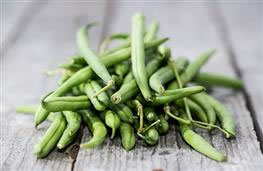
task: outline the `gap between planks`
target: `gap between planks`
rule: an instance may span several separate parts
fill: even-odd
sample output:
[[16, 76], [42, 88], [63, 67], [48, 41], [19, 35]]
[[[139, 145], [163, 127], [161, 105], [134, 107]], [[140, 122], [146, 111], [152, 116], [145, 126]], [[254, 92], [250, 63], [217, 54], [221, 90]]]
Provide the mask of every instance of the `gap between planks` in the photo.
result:
[[[220, 37], [224, 43], [223, 45], [226, 51], [230, 58], [230, 63], [232, 66], [238, 77], [242, 79], [243, 81], [243, 77], [242, 72], [237, 62], [237, 57], [234, 51], [232, 43], [229, 37], [230, 37], [229, 31], [227, 26], [225, 17], [222, 15], [222, 11], [218, 2], [218, 1], [214, 4], [210, 4], [208, 5], [208, 9], [211, 14], [211, 17], [216, 19], [213, 21], [215, 21], [216, 29]], [[258, 141], [259, 141], [261, 153], [263, 153], [263, 133], [261, 129], [260, 128], [259, 123], [256, 116], [255, 110], [252, 104], [251, 98], [246, 88], [246, 86], [245, 85], [242, 91], [245, 99], [246, 104], [245, 102], [246, 107], [248, 110], [252, 119], [253, 125]]]

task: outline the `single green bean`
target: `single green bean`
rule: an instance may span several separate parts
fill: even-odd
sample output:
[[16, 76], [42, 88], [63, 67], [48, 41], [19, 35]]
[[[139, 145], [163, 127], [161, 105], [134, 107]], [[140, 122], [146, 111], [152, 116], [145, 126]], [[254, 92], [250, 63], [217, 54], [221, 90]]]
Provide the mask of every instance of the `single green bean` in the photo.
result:
[[16, 110], [17, 113], [23, 113], [34, 114], [37, 110], [38, 105], [24, 105], [17, 107]]
[[126, 123], [121, 123], [120, 127], [120, 131], [121, 141], [122, 145], [126, 151], [128, 151], [135, 147], [136, 142], [135, 141], [136, 138], [135, 137], [134, 129], [130, 124]]
[[38, 158], [42, 158], [49, 154], [56, 146], [56, 145], [64, 131], [66, 127], [66, 121], [63, 115], [61, 114], [57, 114], [53, 121], [52, 122], [52, 123], [46, 132], [37, 143], [34, 147], [33, 152]]
[[62, 112], [66, 119], [67, 123], [67, 124], [66, 128], [61, 137], [57, 145], [58, 148], [61, 149], [65, 148], [67, 146], [74, 141], [80, 128], [81, 122], [81, 117], [78, 113], [70, 111], [64, 111]]
[[207, 94], [205, 94], [207, 98], [209, 104], [210, 103], [214, 109], [219, 120], [223, 129], [226, 131], [233, 137], [235, 136], [236, 132], [235, 124], [232, 113], [223, 105], [217, 100], [211, 96]]
[[134, 78], [133, 77], [132, 71], [129, 71], [128, 73], [124, 78], [121, 86], [125, 85], [126, 83], [130, 83], [130, 80], [131, 82]]
[[120, 127], [121, 121], [118, 115], [112, 111], [110, 110], [106, 110], [108, 111], [101, 112], [100, 115], [101, 119], [104, 120], [106, 125], [112, 129], [111, 139], [113, 139], [115, 135], [117, 129]]
[[162, 114], [158, 116], [158, 119], [161, 121], [159, 123], [155, 125], [156, 128], [160, 135], [161, 133], [162, 135], [167, 133], [169, 129], [169, 124], [167, 120], [166, 120], [164, 115]]
[[79, 111], [82, 116], [84, 122], [88, 127], [90, 131], [91, 131], [93, 135], [92, 139], [87, 142], [80, 145], [80, 147], [85, 148], [94, 148], [99, 145], [103, 143], [105, 139], [107, 134], [107, 130], [104, 124], [103, 123], [96, 114], [94, 114], [91, 110], [87, 109], [89, 110], [85, 110]]
[[181, 88], [183, 89], [167, 90], [165, 91], [164, 95], [158, 95], [153, 98], [153, 105], [160, 105], [167, 104], [177, 99], [179, 99], [185, 97], [191, 96], [191, 95], [199, 93], [205, 90], [203, 87], [199, 86], [192, 86], [194, 87]]
[[197, 75], [197, 76], [192, 80], [200, 85], [207, 86], [219, 86], [231, 88], [236, 89], [241, 89], [243, 88], [243, 84], [241, 80], [237, 78], [233, 78], [231, 77], [218, 74], [212, 73], [207, 73], [203, 72], [198, 74]]
[[150, 107], [145, 107], [144, 110], [144, 117], [147, 121], [151, 122], [155, 120], [157, 116], [155, 112], [154, 108]]
[[[187, 83], [193, 79], [196, 74], [197, 76], [197, 74], [202, 66], [206, 63], [215, 52], [215, 50], [213, 49], [211, 50], [210, 50], [201, 54], [198, 58], [187, 66], [185, 70], [180, 76], [182, 84], [183, 85], [187, 84]], [[179, 88], [178, 82], [176, 80], [169, 84], [168, 89], [175, 89]]]
[[58, 97], [44, 98], [41, 103], [41, 104], [43, 108], [44, 109], [49, 112], [69, 111], [74, 111], [82, 109], [86, 109], [90, 107], [91, 105], [88, 97], [86, 96], [66, 96], [62, 97]]
[[159, 23], [156, 21], [152, 21], [148, 29], [147, 30], [146, 34], [144, 38], [144, 41], [147, 42], [151, 41], [155, 39], [158, 31], [159, 31]]
[[[161, 94], [163, 94], [165, 90], [164, 85], [175, 78], [175, 75], [172, 68], [169, 66], [165, 66], [161, 68], [152, 75], [149, 80], [149, 84], [152, 89]], [[188, 64], [190, 62], [185, 58], [178, 58], [175, 62], [178, 72], [179, 73], [183, 72], [183, 71]]]
[[134, 122], [134, 116], [132, 111], [127, 105], [123, 104], [115, 104], [113, 105], [108, 106], [111, 108], [109, 109], [111, 109], [119, 116], [122, 122], [127, 122], [125, 123], [133, 124]]
[[157, 129], [153, 127], [151, 128], [147, 131], [146, 132], [144, 135], [138, 134], [142, 139], [144, 139], [145, 142], [149, 145], [154, 145], [158, 143], [159, 138], [159, 134], [157, 130], [155, 130]]
[[144, 41], [143, 39], [144, 29], [144, 18], [142, 14], [141, 13], [137, 13], [133, 15], [132, 20], [132, 25], [131, 42], [132, 54], [131, 52], [132, 69], [133, 75], [140, 90], [142, 94], [147, 101], [151, 101], [152, 97], [148, 83], [146, 70], [145, 61]]
[[125, 61], [123, 62], [118, 64], [114, 66], [115, 73], [122, 78], [129, 72], [130, 67], [130, 63], [129, 61]]
[[[226, 160], [226, 156], [217, 150], [213, 147], [204, 139], [199, 135], [192, 131], [191, 127], [185, 124], [179, 123], [180, 125], [180, 131], [182, 135], [184, 140], [193, 148], [197, 151], [206, 156], [217, 161], [224, 161]], [[187, 118], [186, 114], [180, 111], [182, 119], [183, 118]]]

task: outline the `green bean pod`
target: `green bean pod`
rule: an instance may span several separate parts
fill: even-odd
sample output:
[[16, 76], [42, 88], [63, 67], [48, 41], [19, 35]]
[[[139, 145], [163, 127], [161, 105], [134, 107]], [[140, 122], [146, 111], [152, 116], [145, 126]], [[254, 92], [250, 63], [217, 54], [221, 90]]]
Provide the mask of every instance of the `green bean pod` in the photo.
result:
[[[115, 104], [123, 103], [135, 96], [139, 91], [139, 89], [135, 80], [131, 74], [132, 79], [128, 81], [127, 80], [127, 85], [126, 83], [122, 85], [120, 89], [111, 96], [111, 101]], [[156, 59], [151, 60], [147, 65], [146, 69], [148, 77], [149, 76], [151, 76], [151, 74], [157, 70], [161, 65], [163, 61], [164, 60], [160, 58], [156, 58]]]
[[66, 96], [62, 97], [56, 97], [44, 98], [41, 103], [41, 104], [43, 108], [44, 109], [49, 112], [69, 111], [74, 111], [82, 109], [86, 109], [90, 107], [91, 105], [88, 97], [86, 96]]
[[110, 110], [106, 110], [108, 111], [101, 112], [100, 115], [101, 119], [106, 122], [105, 123], [105, 124], [112, 129], [111, 139], [113, 139], [115, 135], [116, 131], [120, 126], [121, 121], [118, 115], [112, 111]]
[[[93, 74], [93, 72], [90, 66], [88, 66], [79, 70], [61, 85], [57, 88], [55, 92], [54, 92], [46, 98], [52, 97], [61, 96], [70, 91], [73, 87], [85, 82], [91, 78]], [[106, 67], [110, 67], [116, 64], [126, 60], [130, 57], [131, 53], [131, 48], [129, 47], [130, 48], [122, 49], [120, 50], [110, 54], [103, 56], [102, 55], [101, 61]], [[35, 126], [36, 126], [43, 122], [47, 117], [49, 113], [47, 110], [46, 110], [40, 105], [36, 113], [35, 118]], [[150, 42], [145, 44], [145, 48], [147, 49], [156, 47], [168, 40], [168, 38], [161, 38], [163, 39], [154, 40]]]
[[169, 129], [169, 124], [167, 120], [166, 120], [164, 115], [162, 114], [158, 116], [158, 119], [161, 121], [159, 123], [155, 125], [155, 127], [159, 133], [159, 134], [163, 134], [162, 135], [167, 133]]
[[133, 124], [134, 122], [134, 116], [132, 111], [127, 105], [123, 104], [114, 104], [116, 105], [111, 105], [109, 106], [111, 110], [112, 110], [118, 115], [122, 122], [127, 122], [125, 123]]
[[66, 127], [66, 121], [63, 115], [61, 114], [57, 114], [54, 118], [51, 125], [50, 126], [46, 132], [37, 143], [34, 147], [33, 152], [38, 158], [42, 158], [49, 154], [56, 146], [56, 145], [64, 131]]
[[114, 70], [116, 74], [122, 78], [129, 72], [130, 67], [130, 63], [129, 61], [125, 61], [123, 62], [118, 64], [114, 66]]
[[[181, 123], [179, 123], [180, 125], [180, 131], [184, 140], [194, 149], [204, 155], [214, 160], [219, 161], [224, 161], [227, 159], [225, 155], [220, 152], [213, 147], [204, 139], [199, 135], [192, 131], [191, 127], [185, 124]], [[187, 117], [185, 113], [182, 113], [180, 110], [181, 116], [182, 118], [187, 119]]]
[[113, 86], [114, 84], [114, 82], [109, 73], [106, 67], [99, 59], [96, 55], [90, 48], [89, 43], [87, 37], [89, 28], [95, 24], [89, 24], [89, 25], [82, 27], [81, 27], [77, 33], [76, 37], [77, 43], [78, 48], [81, 54], [92, 69], [96, 74], [97, 75], [109, 86]]
[[107, 134], [107, 130], [104, 124], [103, 123], [96, 114], [94, 114], [91, 110], [87, 109], [89, 110], [84, 110], [80, 111], [80, 113], [82, 116], [84, 122], [88, 127], [91, 132], [92, 132], [93, 136], [89, 141], [80, 145], [80, 147], [85, 148], [94, 148], [99, 145], [103, 143], [105, 139]]
[[147, 101], [151, 101], [152, 97], [148, 83], [146, 70], [145, 61], [144, 41], [143, 39], [144, 31], [144, 18], [142, 14], [140, 13], [136, 13], [132, 18], [132, 25], [131, 42], [132, 54], [131, 52], [132, 69], [133, 75], [140, 90], [142, 94]]
[[[163, 94], [165, 90], [164, 85], [175, 78], [175, 75], [172, 68], [169, 66], [165, 66], [161, 68], [152, 75], [149, 80], [149, 84], [152, 89], [161, 94]], [[177, 58], [175, 62], [178, 73], [181, 73], [185, 68], [188, 65], [189, 61], [185, 58]]]
[[154, 108], [150, 107], [145, 107], [144, 110], [143, 114], [144, 112], [144, 117], [147, 121], [151, 122], [155, 120], [157, 116], [155, 112]]
[[136, 142], [135, 141], [136, 138], [135, 137], [134, 129], [130, 124], [126, 123], [121, 123], [120, 127], [120, 131], [121, 141], [122, 145], [126, 151], [128, 151], [135, 147]]
[[134, 80], [133, 75], [131, 70], [129, 73], [128, 71], [128, 75], [127, 73], [123, 80], [121, 87], [127, 83], [130, 83], [131, 80], [132, 82], [133, 78]]
[[61, 149], [65, 148], [67, 146], [74, 141], [80, 128], [81, 122], [81, 117], [78, 113], [70, 111], [64, 111], [62, 112], [66, 119], [67, 123], [67, 124], [66, 128], [61, 137], [57, 145], [58, 148]]
[[103, 92], [96, 97], [93, 97], [94, 93], [99, 90], [101, 89], [101, 87], [97, 82], [92, 80], [93, 81], [91, 81], [87, 83], [86, 84], [84, 88], [86, 93], [90, 100], [96, 110], [101, 111], [102, 111], [109, 105], [110, 101], [106, 92]]
[[158, 143], [159, 138], [159, 134], [157, 130], [155, 130], [157, 129], [153, 127], [151, 128], [147, 131], [146, 132], [144, 136], [144, 138], [145, 142], [149, 145], [154, 145]]
[[216, 122], [216, 114], [211, 104], [206, 101], [208, 101], [206, 96], [202, 93], [198, 93], [200, 94], [196, 94], [189, 97], [191, 99], [199, 105], [200, 105], [200, 106], [205, 112], [207, 116], [208, 121], [210, 122], [207, 122], [214, 125]]
[[129, 38], [129, 34], [125, 33], [116, 33], [118, 34], [114, 34], [107, 37], [103, 40], [100, 46], [99, 50], [99, 54], [103, 54], [107, 52], [107, 48], [109, 45], [113, 40], [127, 40]]
[[[200, 69], [210, 58], [215, 52], [215, 50], [213, 49], [211, 50], [210, 50], [201, 54], [198, 58], [187, 66], [184, 72], [180, 75], [181, 81], [183, 86], [193, 79], [198, 73]], [[177, 80], [174, 81], [168, 85], [168, 89], [175, 89], [179, 88], [179, 86], [177, 82]]]
[[[206, 113], [199, 105], [199, 104], [194, 101], [190, 99], [187, 99], [187, 101], [190, 111], [192, 111], [200, 121], [205, 122], [203, 123], [208, 123], [208, 119]], [[184, 107], [184, 103], [182, 99], [178, 100], [177, 101], [176, 99], [175, 104], [181, 107]]]
[[209, 104], [210, 103], [214, 109], [216, 113], [216, 115], [220, 122], [223, 129], [229, 133], [232, 137], [235, 137], [236, 132], [236, 128], [232, 113], [217, 100], [211, 96], [207, 94], [206, 95]]
[[241, 89], [243, 88], [243, 84], [241, 80], [237, 78], [234, 78], [218, 74], [211, 73], [207, 73], [204, 72], [197, 74], [193, 81], [200, 85], [207, 86], [205, 87], [214, 86], [219, 86], [236, 89]]
[[156, 39], [157, 32], [159, 31], [159, 23], [156, 21], [152, 21], [149, 27], [146, 32], [146, 34], [144, 38], [144, 42], [149, 42], [155, 39]]
[[18, 107], [17, 106], [16, 111], [17, 113], [21, 113], [34, 114], [37, 110], [38, 106], [36, 105], [23, 105]]
[[155, 105], [160, 105], [167, 104], [177, 99], [179, 99], [185, 97], [191, 96], [191, 95], [199, 93], [205, 90], [203, 87], [199, 86], [194, 86], [190, 87], [184, 88], [172, 90], [166, 90], [164, 94], [162, 95], [158, 95], [153, 98], [153, 100], [152, 104]]

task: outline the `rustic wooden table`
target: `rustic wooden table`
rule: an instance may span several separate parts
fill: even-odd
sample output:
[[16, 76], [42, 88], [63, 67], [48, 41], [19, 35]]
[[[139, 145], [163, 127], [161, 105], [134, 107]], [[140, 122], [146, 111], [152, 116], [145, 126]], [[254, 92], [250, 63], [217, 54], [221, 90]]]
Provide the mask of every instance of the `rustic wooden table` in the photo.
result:
[[[1, 116], [0, 128], [1, 156], [0, 170], [6, 171], [11, 170], [128, 170], [150, 170], [154, 169], [175, 170], [263, 170], [263, 158], [262, 154], [263, 146], [263, 51], [263, 1], [244, 1], [244, 0], [184, 2], [166, 1], [104, 1], [100, 0], [74, 1], [60, 1], [56, 0], [42, 1], [2, 0], [1, 5]], [[205, 66], [204, 70], [239, 77], [245, 82], [245, 90], [241, 92], [221, 89], [214, 89], [214, 93], [235, 115], [237, 127], [237, 139], [226, 140], [221, 133], [215, 130], [210, 133], [200, 130], [196, 130], [218, 149], [227, 154], [228, 162], [218, 163], [207, 158], [194, 151], [184, 142], [174, 127], [167, 136], [161, 137], [158, 146], [144, 148], [143, 143], [138, 143], [134, 151], [126, 152], [122, 149], [118, 138], [113, 141], [107, 140], [104, 145], [93, 150], [73, 149], [62, 152], [53, 151], [46, 159], [37, 159], [32, 153], [32, 147], [47, 128], [48, 124], [44, 124], [37, 130], [33, 128], [33, 117], [15, 114], [15, 107], [22, 104], [31, 103], [38, 103], [42, 96], [56, 87], [57, 77], [48, 78], [42, 73], [47, 69], [56, 68], [58, 63], [65, 61], [68, 57], [76, 51], [75, 40], [75, 32], [81, 26], [89, 22], [96, 21], [101, 25], [92, 31], [92, 44], [95, 49], [106, 34], [117, 32], [130, 31], [130, 17], [136, 10], [145, 13], [148, 24], [153, 18], [161, 23], [160, 35], [170, 37], [169, 44], [173, 51], [173, 56], [184, 55], [192, 59], [208, 48], [217, 48], [217, 53], [211, 61]], [[91, 135], [85, 127], [83, 135], [79, 137], [79, 141], [86, 141]]]

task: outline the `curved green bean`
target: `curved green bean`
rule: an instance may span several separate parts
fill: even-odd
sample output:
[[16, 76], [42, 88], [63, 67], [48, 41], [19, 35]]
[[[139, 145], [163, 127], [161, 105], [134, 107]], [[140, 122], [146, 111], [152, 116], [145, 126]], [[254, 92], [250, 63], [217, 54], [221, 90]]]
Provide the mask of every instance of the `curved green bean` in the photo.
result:
[[81, 117], [78, 113], [70, 111], [64, 111], [62, 112], [66, 119], [67, 123], [67, 124], [66, 128], [61, 137], [57, 145], [58, 148], [61, 149], [62, 149], [69, 145], [76, 137], [80, 127], [81, 123]]
[[100, 114], [102, 120], [104, 120], [106, 125], [112, 129], [111, 139], [113, 139], [115, 135], [116, 131], [120, 126], [121, 121], [120, 120], [119, 116], [117, 114], [110, 110], [106, 110], [108, 111], [105, 111], [101, 113]]
[[[227, 159], [225, 155], [220, 152], [213, 147], [204, 139], [199, 135], [192, 131], [191, 127], [185, 124], [181, 123], [179, 123], [180, 125], [180, 131], [182, 135], [184, 140], [193, 148], [197, 151], [214, 160], [219, 161], [224, 161]], [[187, 118], [186, 114], [180, 111], [181, 115], [181, 117], [187, 119]]]
[[93, 136], [88, 142], [84, 143], [81, 144], [80, 147], [85, 148], [94, 148], [99, 145], [103, 143], [105, 139], [107, 134], [107, 130], [105, 126], [101, 120], [100, 120], [98, 116], [94, 114], [91, 110], [87, 109], [88, 110], [84, 110], [80, 111], [80, 113], [82, 116], [84, 122], [88, 127], [91, 132], [92, 132]]
[[166, 134], [168, 132], [169, 128], [169, 124], [167, 120], [166, 120], [164, 115], [162, 114], [158, 116], [158, 119], [161, 121], [159, 123], [155, 125], [155, 127], [159, 133], [160, 134]]
[[121, 141], [122, 145], [126, 151], [128, 151], [135, 147], [136, 142], [135, 141], [136, 138], [135, 137], [134, 129], [130, 124], [126, 123], [121, 123], [120, 127], [120, 131]]
[[131, 124], [135, 123], [134, 122], [134, 116], [132, 111], [127, 105], [123, 104], [117, 104], [113, 105], [108, 106], [120, 117], [121, 121]]

